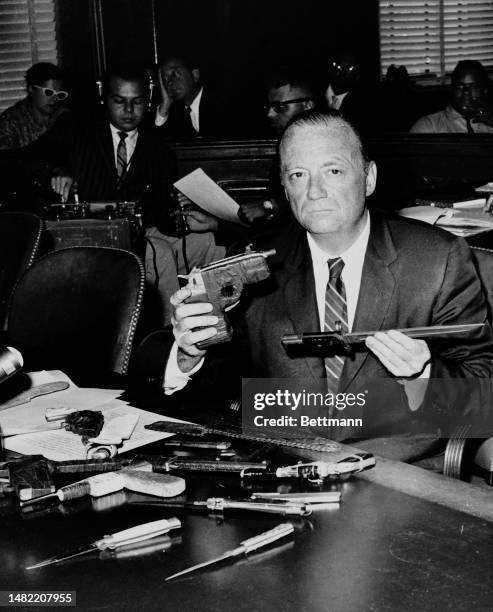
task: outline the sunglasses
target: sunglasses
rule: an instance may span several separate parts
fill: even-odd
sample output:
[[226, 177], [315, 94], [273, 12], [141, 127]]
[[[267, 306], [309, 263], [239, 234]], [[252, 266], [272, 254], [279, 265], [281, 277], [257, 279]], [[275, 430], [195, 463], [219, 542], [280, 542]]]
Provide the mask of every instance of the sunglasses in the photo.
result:
[[281, 113], [285, 108], [291, 104], [300, 103], [313, 100], [313, 98], [309, 97], [304, 97], [283, 101], [279, 101], [268, 103], [264, 105], [264, 109], [267, 113], [271, 109], [277, 114]]
[[42, 91], [42, 92], [47, 98], [56, 97], [57, 100], [61, 101], [67, 99], [69, 95], [69, 93], [65, 91], [57, 91], [50, 88], [45, 88], [40, 86], [34, 85], [33, 86], [33, 87]]

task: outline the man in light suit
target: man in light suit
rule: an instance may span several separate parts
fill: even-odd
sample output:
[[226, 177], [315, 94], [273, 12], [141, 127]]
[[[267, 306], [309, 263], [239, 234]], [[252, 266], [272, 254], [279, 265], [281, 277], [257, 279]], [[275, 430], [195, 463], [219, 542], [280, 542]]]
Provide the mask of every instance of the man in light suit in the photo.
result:
[[[281, 234], [263, 237], [254, 245], [258, 248], [276, 248], [271, 282], [254, 286], [241, 307], [237, 322], [239, 350], [231, 346], [236, 363], [244, 354], [242, 375], [253, 377], [326, 379], [331, 384], [327, 361], [318, 356], [287, 354], [280, 342], [282, 335], [327, 329], [327, 293], [330, 276], [327, 261], [341, 260], [348, 331], [381, 330], [365, 340], [366, 348], [342, 360], [336, 387], [341, 392], [364, 390], [371, 381], [386, 379], [394, 383], [391, 395], [379, 398], [386, 411], [385, 420], [403, 417], [420, 410], [426, 398], [426, 410], [445, 417], [453, 410], [447, 397], [431, 383], [431, 379], [490, 377], [493, 370], [493, 336], [488, 323], [485, 299], [466, 242], [444, 232], [417, 222], [369, 213], [365, 201], [376, 185], [376, 165], [365, 158], [359, 137], [350, 124], [339, 113], [310, 111], [296, 117], [283, 134], [280, 144], [281, 179], [296, 221]], [[211, 304], [186, 304], [189, 290], [181, 289], [172, 298], [175, 341], [167, 363], [164, 387], [168, 394], [180, 389], [199, 374], [205, 354], [195, 343], [215, 335], [217, 318], [210, 315]], [[405, 327], [486, 322], [484, 327], [431, 344], [424, 340], [411, 338], [395, 330]], [[453, 395], [459, 396], [463, 389], [460, 382], [453, 389]], [[380, 418], [374, 410], [371, 418]]]

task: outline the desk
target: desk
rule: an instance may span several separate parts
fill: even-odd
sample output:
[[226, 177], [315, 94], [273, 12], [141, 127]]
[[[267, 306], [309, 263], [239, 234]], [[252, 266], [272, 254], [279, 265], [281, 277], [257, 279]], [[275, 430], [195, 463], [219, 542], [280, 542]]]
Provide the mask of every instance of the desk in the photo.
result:
[[[340, 485], [343, 497], [340, 507], [315, 513], [310, 518], [292, 521], [296, 530], [293, 538], [280, 541], [279, 545], [232, 564], [227, 564], [168, 583], [163, 582], [166, 576], [237, 546], [240, 541], [273, 527], [284, 519], [267, 515], [229, 514], [223, 523], [202, 514], [156, 507], [121, 505], [96, 512], [88, 500], [80, 500], [77, 506], [64, 505], [65, 512], [23, 519], [14, 499], [0, 498], [0, 547], [2, 551], [1, 590], [77, 590], [77, 610], [132, 610], [234, 611], [333, 612], [394, 611], [491, 610], [493, 598], [493, 523], [362, 479], [355, 479]], [[182, 519], [182, 530], [169, 533], [174, 538], [181, 532], [182, 540], [167, 550], [129, 559], [99, 559], [97, 554], [38, 570], [24, 571], [24, 566], [68, 549], [88, 543], [105, 534], [137, 524], [174, 515]], [[195, 485], [197, 497], [207, 496], [209, 484], [203, 479]]]

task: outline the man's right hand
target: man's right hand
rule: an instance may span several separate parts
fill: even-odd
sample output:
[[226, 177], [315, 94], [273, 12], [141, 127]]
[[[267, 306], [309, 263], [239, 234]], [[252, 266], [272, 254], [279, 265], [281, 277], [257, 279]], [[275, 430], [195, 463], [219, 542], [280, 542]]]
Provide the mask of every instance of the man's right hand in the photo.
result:
[[161, 70], [158, 70], [158, 80], [160, 89], [161, 97], [161, 102], [159, 105], [157, 110], [159, 115], [164, 118], [168, 118], [169, 111], [173, 101], [166, 87]]
[[71, 189], [74, 182], [73, 178], [69, 176], [65, 176], [55, 176], [51, 178], [51, 187], [55, 193], [61, 196], [62, 203], [66, 203]]
[[184, 301], [191, 296], [191, 290], [185, 287], [172, 294], [170, 301], [174, 308], [172, 318], [173, 332], [178, 349], [178, 365], [181, 371], [186, 373], [193, 369], [202, 359], [207, 351], [197, 348], [197, 342], [205, 340], [217, 334], [217, 329], [218, 317], [214, 315], [209, 315], [213, 308], [212, 304], [205, 302], [188, 303]]

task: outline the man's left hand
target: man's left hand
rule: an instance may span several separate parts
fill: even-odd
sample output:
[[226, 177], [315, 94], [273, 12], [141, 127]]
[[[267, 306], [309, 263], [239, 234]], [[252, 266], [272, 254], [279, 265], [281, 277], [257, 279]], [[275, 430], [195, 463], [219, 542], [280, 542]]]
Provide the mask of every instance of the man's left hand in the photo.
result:
[[394, 375], [400, 377], [411, 377], [420, 375], [431, 358], [431, 354], [427, 344], [424, 340], [419, 340], [411, 338], [395, 330], [391, 330], [386, 332], [378, 332], [364, 341], [366, 345], [378, 358], [387, 369]]
[[185, 214], [189, 228], [191, 232], [215, 232], [218, 228], [218, 219], [215, 217], [197, 209], [186, 211]]

